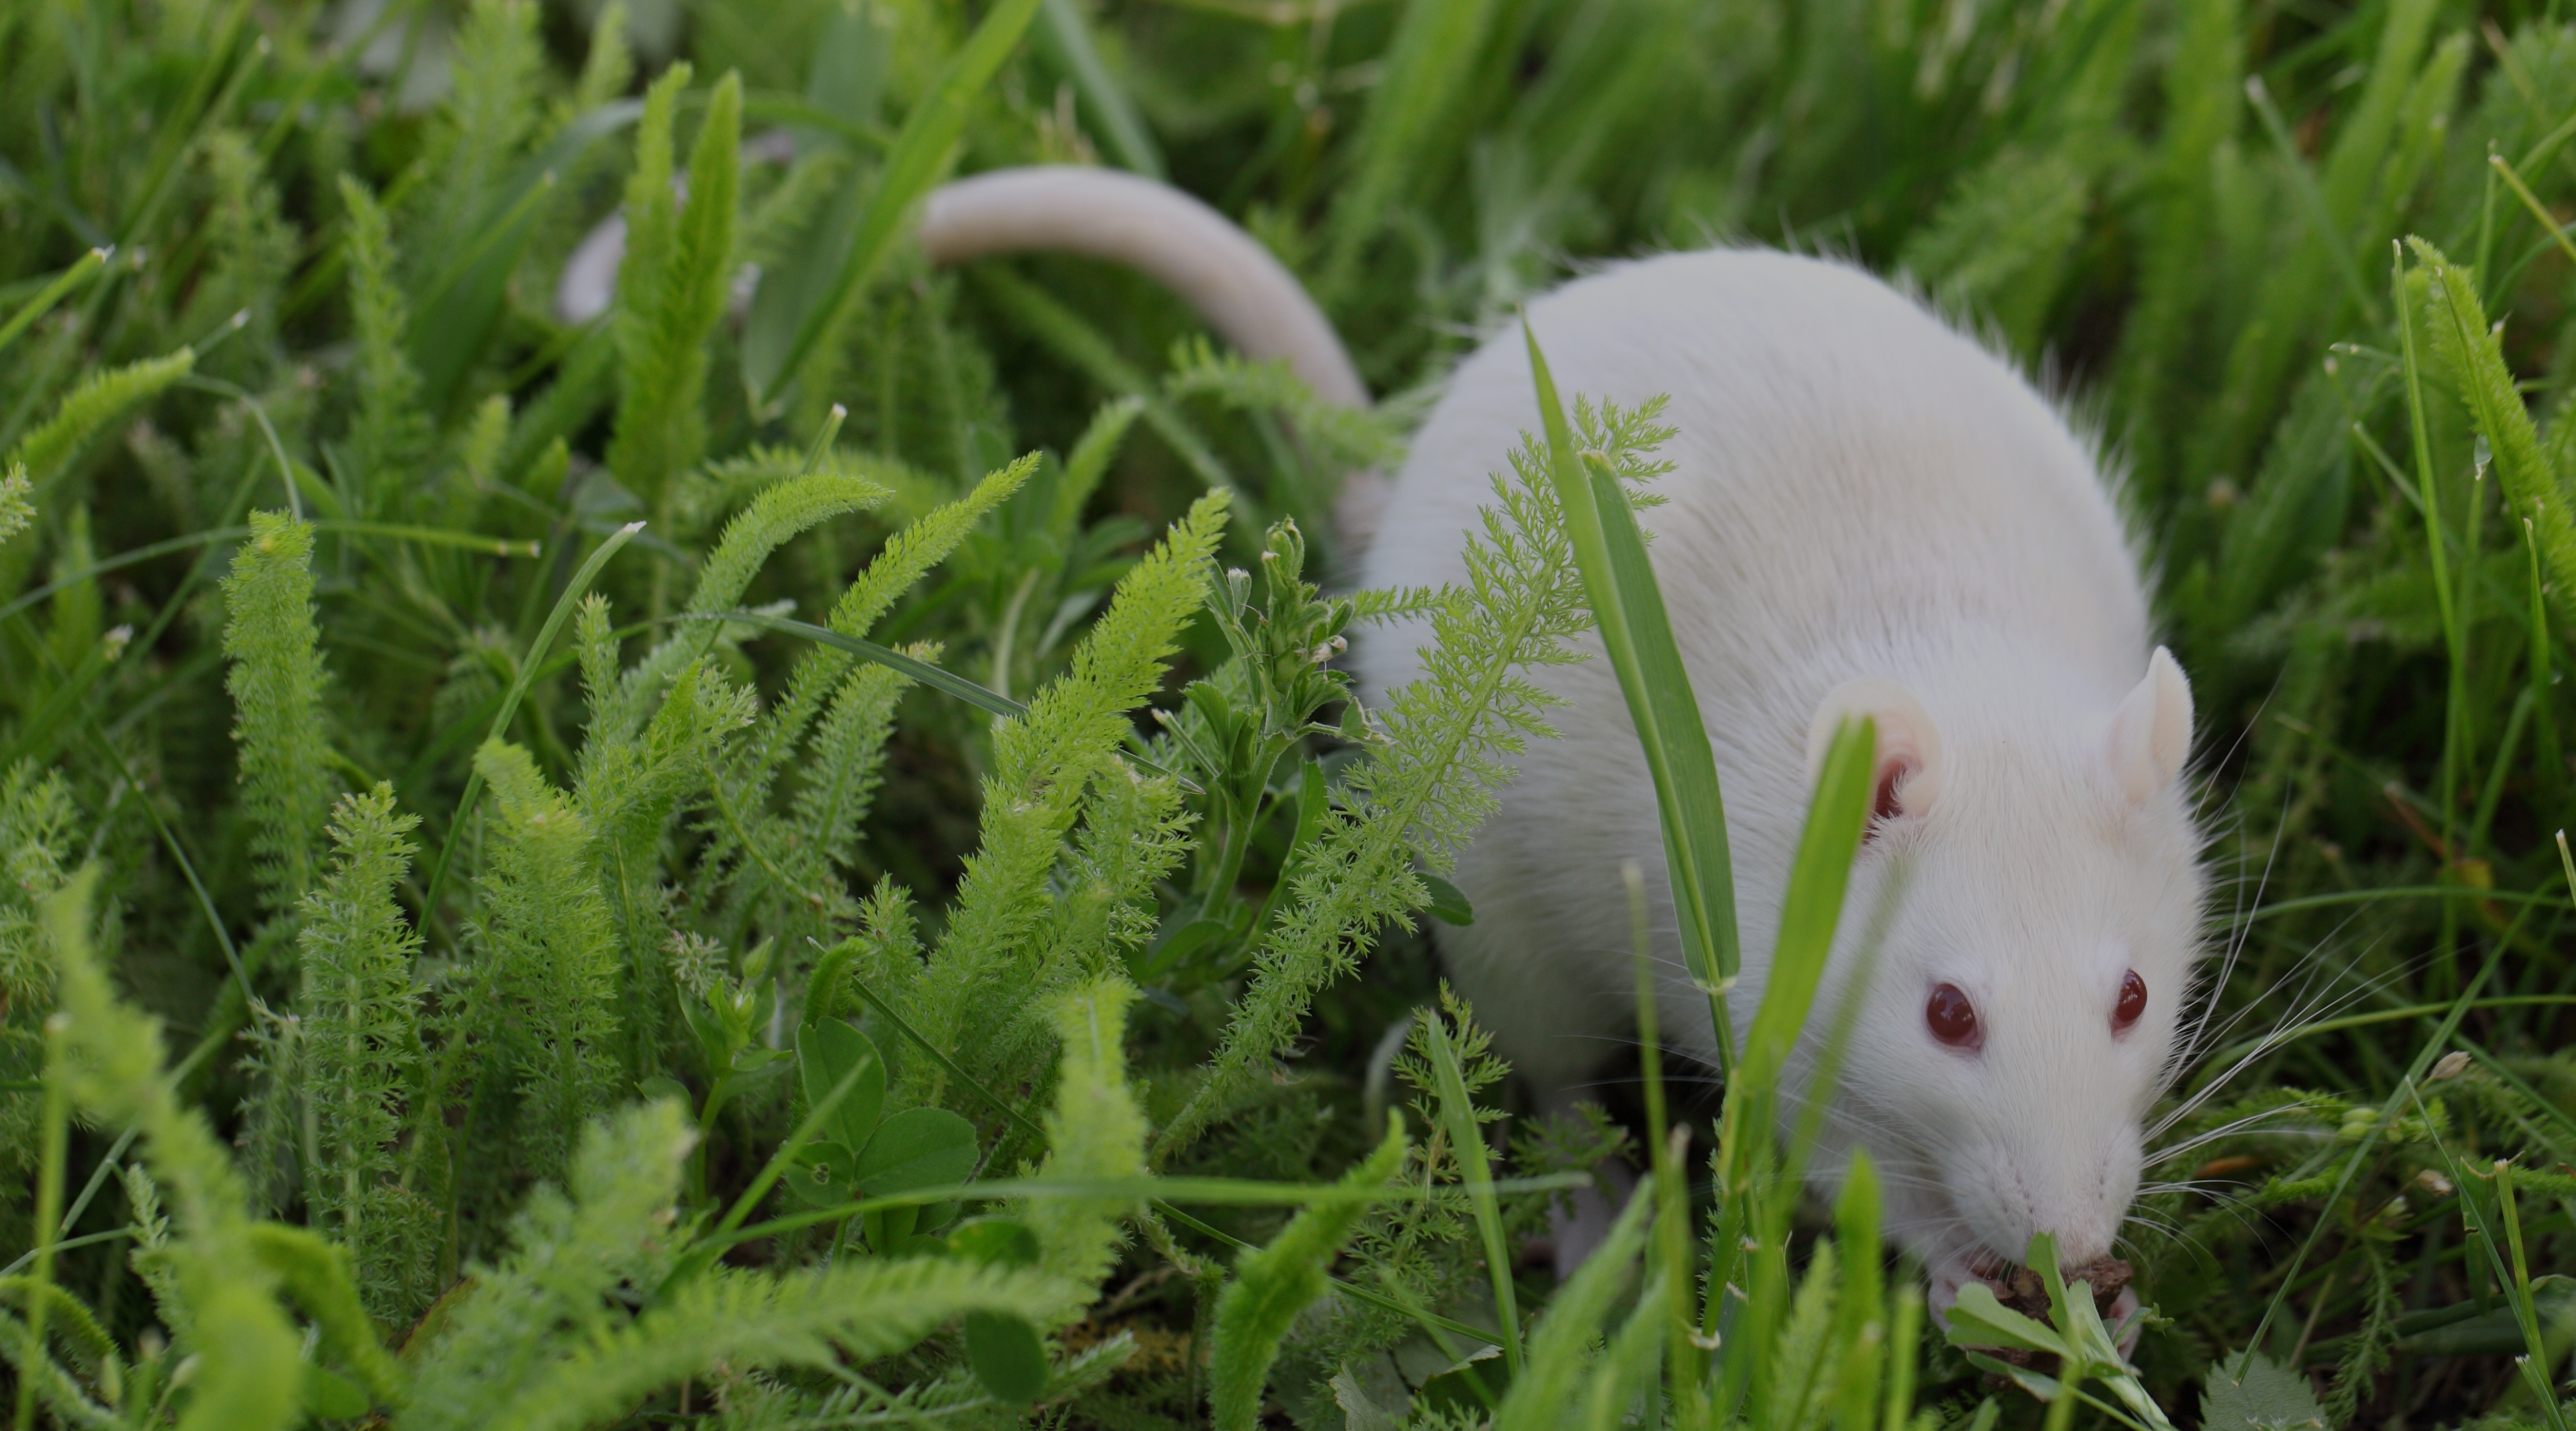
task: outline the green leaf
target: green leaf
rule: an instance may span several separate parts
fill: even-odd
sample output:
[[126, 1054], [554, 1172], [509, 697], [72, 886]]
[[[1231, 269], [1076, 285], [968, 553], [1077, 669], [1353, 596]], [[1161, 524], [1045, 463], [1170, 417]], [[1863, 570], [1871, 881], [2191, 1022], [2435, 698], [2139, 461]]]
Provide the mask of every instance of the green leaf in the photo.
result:
[[2205, 1431], [2324, 1431], [2329, 1423], [2306, 1378], [2279, 1365], [2257, 1350], [2247, 1349], [2229, 1356], [2213, 1368], [2205, 1384], [2200, 1417]]
[[197, 359], [193, 349], [184, 347], [164, 357], [142, 360], [121, 367], [93, 369], [62, 401], [53, 417], [26, 435], [11, 457], [25, 465], [41, 495], [61, 474], [62, 468], [88, 441], [111, 422], [192, 373]]
[[866, 1148], [877, 1128], [885, 1096], [886, 1076], [883, 1061], [873, 1043], [856, 1028], [836, 1018], [800, 1027], [797, 1034], [798, 1060], [808, 1104], [820, 1104], [852, 1069], [864, 1065], [858, 1084], [842, 1098], [820, 1135], [851, 1149]]
[[855, 1157], [838, 1143], [814, 1142], [802, 1149], [796, 1163], [779, 1178], [801, 1201], [815, 1208], [834, 1208], [855, 1202], [859, 1199]]
[[1426, 1009], [1418, 1026], [1422, 1044], [1428, 1050], [1440, 1097], [1440, 1111], [1483, 1244], [1507, 1370], [1517, 1379], [1523, 1366], [1521, 1332], [1512, 1267], [1488, 1158], [1488, 1150], [1472, 1097], [1465, 1084], [1447, 1021], [1436, 1011]]
[[744, 352], [743, 377], [758, 402], [768, 400], [796, 373], [811, 350], [890, 251], [914, 205], [929, 191], [946, 167], [969, 114], [1036, 13], [1040, 0], [1001, 0], [987, 14], [932, 87], [910, 113], [889, 154], [863, 219], [828, 291], [809, 307], [789, 342], [774, 352]]
[[1957, 1301], [1947, 1314], [1953, 1345], [1997, 1347], [2066, 1356], [2071, 1349], [2055, 1329], [2001, 1305], [1985, 1282], [1971, 1281], [1961, 1287]]
[[352, 1380], [318, 1364], [306, 1363], [303, 1367], [300, 1402], [309, 1414], [319, 1419], [346, 1420], [365, 1416], [372, 1407], [365, 1389]]
[[1878, 1388], [1888, 1347], [1880, 1249], [1881, 1199], [1879, 1179], [1866, 1147], [1852, 1152], [1835, 1209], [1841, 1284], [1837, 1290], [1835, 1341], [1837, 1345], [1836, 1425], [1847, 1431], [1867, 1431], [1875, 1417]]
[[[1211, 1420], [1218, 1431], [1249, 1431], [1258, 1422], [1263, 1385], [1284, 1337], [1299, 1314], [1328, 1288], [1326, 1269], [1357, 1228], [1368, 1204], [1350, 1202], [1309, 1207], [1292, 1220], [1268, 1246], [1243, 1256], [1236, 1279], [1219, 1298], [1210, 1341]], [[1340, 1186], [1380, 1190], [1402, 1169], [1408, 1149], [1400, 1115], [1390, 1113], [1388, 1134], [1370, 1158], [1346, 1175]]]
[[1107, 69], [1091, 37], [1080, 5], [1074, 0], [1043, 0], [1042, 18], [1036, 32], [1039, 47], [1051, 64], [1071, 81], [1086, 119], [1096, 129], [1121, 167], [1157, 180], [1166, 178], [1162, 156], [1137, 109]]
[[1868, 818], [1876, 746], [1874, 721], [1844, 721], [1837, 730], [1821, 767], [1787, 888], [1777, 942], [1764, 997], [1752, 1023], [1738, 1071], [1751, 1089], [1769, 1091], [1780, 1073], [1813, 1002], [1838, 925], [1852, 863]]
[[974, 1129], [963, 1117], [938, 1107], [908, 1109], [884, 1120], [857, 1159], [853, 1180], [871, 1196], [882, 1196], [963, 1182], [977, 1165], [978, 1149]]
[[0, 350], [4, 350], [29, 327], [84, 281], [101, 270], [113, 255], [113, 246], [92, 249], [51, 281], [4, 321], [0, 321]]
[[365, 1379], [364, 1387], [351, 1386], [358, 1398], [361, 1411], [326, 1413], [337, 1416], [362, 1414], [370, 1396], [388, 1405], [399, 1402], [405, 1385], [400, 1369], [379, 1343], [376, 1330], [359, 1301], [348, 1250], [306, 1229], [261, 1221], [249, 1227], [249, 1242], [259, 1260], [271, 1270], [316, 1327], [322, 1347]]
[[1416, 1403], [1426, 1410], [1448, 1415], [1464, 1415], [1482, 1421], [1487, 1409], [1514, 1385], [1508, 1366], [1501, 1360], [1499, 1347], [1484, 1347], [1422, 1383], [1416, 1395]]
[[1007, 1313], [980, 1310], [967, 1313], [963, 1326], [969, 1361], [977, 1380], [997, 1401], [1017, 1405], [1034, 1401], [1045, 1390], [1050, 1374], [1044, 1345], [1036, 1328], [1025, 1318]]
[[2497, 471], [2515, 513], [2533, 524], [2534, 540], [2548, 563], [2562, 602], [2576, 596], [2576, 518], [2571, 518], [2565, 485], [2543, 455], [2534, 426], [2502, 353], [2500, 335], [2488, 326], [2473, 273], [2454, 265], [2437, 249], [2419, 238], [2409, 243], [2430, 279], [2428, 317], [2434, 346], [2451, 370], [2462, 402], [2489, 443]]
[[[2482, 1312], [2474, 1301], [2398, 1319], [2396, 1350], [2422, 1355], [2520, 1355], [2526, 1351], [2526, 1338], [2515, 1307], [2502, 1303]], [[2531, 1291], [2540, 1322], [2553, 1330], [2576, 1325], [2576, 1279], [2559, 1274], [2533, 1278]]]
[[970, 1220], [950, 1232], [945, 1240], [948, 1253], [976, 1262], [1007, 1267], [1033, 1267], [1040, 1258], [1041, 1249], [1034, 1233], [1024, 1222], [1011, 1218], [988, 1216]]
[[1425, 911], [1445, 923], [1455, 926], [1471, 926], [1475, 918], [1472, 906], [1466, 895], [1453, 884], [1437, 875], [1424, 871], [1416, 874], [1432, 897]]
[[1614, 474], [1580, 456], [1543, 355], [1525, 320], [1524, 332], [1548, 448], [1549, 469], [1590, 605], [1637, 731], [1652, 777], [1685, 959], [1694, 979], [1707, 991], [1722, 1072], [1732, 1072], [1734, 1035], [1722, 999], [1739, 966], [1739, 945], [1722, 792], [1694, 689], [1678, 650], [1632, 505]]

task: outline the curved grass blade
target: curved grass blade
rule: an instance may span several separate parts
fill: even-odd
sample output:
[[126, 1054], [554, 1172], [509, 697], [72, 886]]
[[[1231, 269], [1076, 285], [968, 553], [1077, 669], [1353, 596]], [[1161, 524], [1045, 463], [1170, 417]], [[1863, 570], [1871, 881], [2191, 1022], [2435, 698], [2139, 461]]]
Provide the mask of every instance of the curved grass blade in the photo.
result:
[[1439, 1087], [1441, 1110], [1484, 1248], [1506, 1364], [1511, 1380], [1518, 1381], [1523, 1369], [1523, 1349], [1515, 1283], [1486, 1143], [1444, 1020], [1436, 1014], [1422, 1020], [1423, 1041], [1430, 1054]]
[[114, 245], [92, 249], [48, 284], [0, 326], [0, 350], [4, 350], [28, 328], [84, 281], [102, 269], [114, 253]]
[[1580, 456], [1534, 331], [1523, 323], [1557, 494], [1591, 606], [1650, 766], [1687, 967], [1708, 996], [1722, 1073], [1731, 1073], [1735, 1061], [1732, 1029], [1723, 1003], [1740, 963], [1731, 866], [1719, 778], [1696, 698], [1675, 641], [1634, 511], [1614, 474]]

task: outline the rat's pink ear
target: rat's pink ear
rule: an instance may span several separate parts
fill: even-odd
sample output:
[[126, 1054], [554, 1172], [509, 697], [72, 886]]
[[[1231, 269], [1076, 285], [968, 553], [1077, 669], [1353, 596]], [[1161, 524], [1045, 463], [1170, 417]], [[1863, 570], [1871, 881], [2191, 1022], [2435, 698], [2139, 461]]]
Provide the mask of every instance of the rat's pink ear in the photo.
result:
[[1821, 701], [1812, 719], [1807, 744], [1808, 784], [1813, 787], [1838, 726], [1845, 718], [1869, 717], [1876, 723], [1877, 759], [1873, 783], [1873, 823], [1902, 814], [1921, 814], [1937, 796], [1943, 773], [1940, 734], [1919, 700], [1901, 684], [1880, 678], [1857, 678], [1837, 687]]
[[2132, 803], [2142, 803], [2177, 779], [2190, 750], [2194, 708], [2188, 680], [2167, 649], [2160, 646], [2153, 652], [2145, 678], [2126, 696], [2110, 721], [2107, 750], [2115, 778]]

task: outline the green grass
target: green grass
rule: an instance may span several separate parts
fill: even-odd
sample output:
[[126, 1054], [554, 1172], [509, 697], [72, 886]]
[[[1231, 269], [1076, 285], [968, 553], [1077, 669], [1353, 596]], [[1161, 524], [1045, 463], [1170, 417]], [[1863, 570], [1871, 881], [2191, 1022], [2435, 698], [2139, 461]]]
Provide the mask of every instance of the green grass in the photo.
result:
[[[2576, 861], [2569, 860], [2576, 504], [2576, 206], [2576, 20], [2545, 4], [1836, 0], [731, 1], [338, 8], [23, 0], [0, 5], [0, 1246], [0, 1345], [14, 1424], [1310, 1427], [1739, 1424], [1761, 1429], [2566, 1425], [2576, 1326]], [[1947, 1344], [1880, 1243], [1871, 1181], [1809, 1206], [1765, 1112], [1800, 982], [1778, 980], [1721, 1105], [1648, 1048], [1615, 1113], [1537, 1121], [1438, 977], [1424, 918], [1466, 915], [1440, 876], [1547, 708], [1523, 674], [1591, 625], [1594, 595], [1642, 693], [1668, 656], [1613, 476], [1651, 462], [1585, 412], [1508, 472], [1485, 599], [1346, 591], [1330, 498], [1344, 471], [1391, 462], [1445, 366], [1581, 260], [1720, 238], [1834, 251], [1895, 271], [2063, 385], [2111, 451], [2206, 729], [2199, 762], [2222, 893], [2210, 1020], [2164, 1117], [2128, 1255], [2154, 1308], [2131, 1368], [2062, 1286], [2053, 1328], [1976, 1306], [1981, 1344], [2043, 1347], [2082, 1367], [2074, 1386]], [[904, 217], [946, 173], [1068, 159], [1160, 172], [1244, 222], [1319, 295], [1382, 406], [1350, 415], [1208, 347], [1188, 311], [1140, 277], [1061, 257], [926, 269]], [[1652, 1169], [1605, 1251], [1565, 1286], [1514, 1260], [1551, 1198], [1610, 1156]], [[1432, 613], [1444, 643], [1426, 681], [1363, 720], [1318, 652], [1396, 610]], [[1843, 746], [1803, 853], [1799, 947], [1829, 943], [1861, 782]], [[582, 327], [553, 317], [554, 279], [586, 230], [622, 208], [632, 239], [617, 307]], [[1700, 961], [1735, 958], [1723, 850], [1675, 841]], [[1687, 741], [1662, 741], [1668, 808], [1715, 807]], [[785, 128], [792, 160], [736, 142]]]

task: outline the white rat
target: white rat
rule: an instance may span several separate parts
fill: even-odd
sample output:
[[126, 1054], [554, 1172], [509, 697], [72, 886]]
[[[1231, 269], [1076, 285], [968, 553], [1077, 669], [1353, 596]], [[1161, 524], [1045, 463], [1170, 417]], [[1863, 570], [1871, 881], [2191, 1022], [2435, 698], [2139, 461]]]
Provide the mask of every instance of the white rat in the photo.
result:
[[[1844, 1059], [1815, 1176], [1829, 1188], [1853, 1146], [1866, 1145], [1881, 1172], [1888, 1233], [1925, 1263], [1938, 1312], [1967, 1280], [1995, 1278], [2045, 1230], [2070, 1268], [2110, 1255], [2139, 1182], [2143, 1116], [2173, 1073], [2206, 890], [2182, 775], [2193, 709], [2184, 673], [2150, 637], [2138, 565], [2087, 446], [2012, 367], [1856, 267], [1773, 252], [1716, 250], [1629, 262], [1568, 283], [1528, 309], [1561, 391], [1632, 406], [1668, 393], [1665, 503], [1645, 512], [1652, 558], [1717, 758], [1735, 874], [1744, 967], [1728, 1002], [1739, 1042], [1763, 991], [1788, 873], [1824, 740], [1845, 714], [1871, 714], [1880, 732], [1875, 811], [1792, 1087], [1851, 989], [1864, 925], [1895, 870], [1905, 872]], [[1706, 998], [1681, 968], [1651, 783], [1613, 672], [1601, 658], [1535, 674], [1565, 701], [1455, 873], [1477, 919], [1439, 935], [1444, 962], [1503, 1052], [1553, 1106], [1580, 1090], [1635, 1030], [1624, 864], [1645, 870], [1659, 930], [1659, 1027], [1678, 1052], [1715, 1064]], [[1282, 357], [1331, 401], [1367, 400], [1339, 341], [1285, 269], [1220, 215], [1175, 190], [1099, 169], [1029, 169], [978, 175], [932, 193], [920, 235], [934, 262], [1019, 250], [1068, 249], [1128, 263], [1164, 279], [1248, 354]], [[1463, 542], [1515, 442], [1539, 427], [1525, 348], [1514, 328], [1463, 362], [1419, 433], [1383, 512], [1344, 510], [1376, 529], [1363, 572], [1370, 586], [1460, 583]], [[1414, 676], [1424, 625], [1372, 632], [1356, 651], [1364, 692], [1373, 701]], [[568, 273], [563, 297], [596, 312], [615, 263], [595, 261], [588, 289]], [[1589, 1248], [1566, 1227], [1560, 1266]]]
[[[1773, 252], [1711, 250], [1632, 262], [1568, 283], [1528, 309], [1560, 390], [1632, 406], [1669, 393], [1666, 503], [1643, 513], [1653, 561], [1722, 776], [1744, 959], [1729, 1005], [1739, 1041], [1762, 995], [1786, 883], [1822, 746], [1845, 713], [1877, 719], [1877, 803], [1803, 1055], [1840, 1006], [1874, 900], [1900, 862], [1907, 871], [1850, 1039], [1818, 1168], [1830, 1184], [1852, 1145], [1867, 1145], [1885, 1183], [1887, 1231], [1925, 1262], [1941, 1310], [1967, 1278], [1997, 1274], [2045, 1230], [2070, 1268], [2110, 1254], [2139, 1183], [2143, 1116], [2168, 1080], [2196, 950], [2205, 884], [2182, 774], [2193, 714], [2185, 675], [2150, 637], [2138, 565], [2086, 446], [2010, 366], [1857, 268]], [[1613, 671], [1598, 659], [1539, 675], [1565, 701], [1457, 870], [1476, 922], [1439, 935], [1444, 960], [1502, 1051], [1545, 1093], [1579, 1087], [1633, 1031], [1634, 980], [1622, 862], [1647, 870], [1657, 926], [1673, 930], [1654, 793]], [[1520, 434], [1539, 428], [1523, 339], [1514, 329], [1468, 358], [1413, 441], [1365, 568], [1371, 586], [1462, 581], [1461, 540]], [[1658, 1017], [1667, 1042], [1713, 1064], [1707, 1002], [1665, 940]], [[1417, 628], [1362, 642], [1357, 665], [1372, 696], [1414, 676]]]

